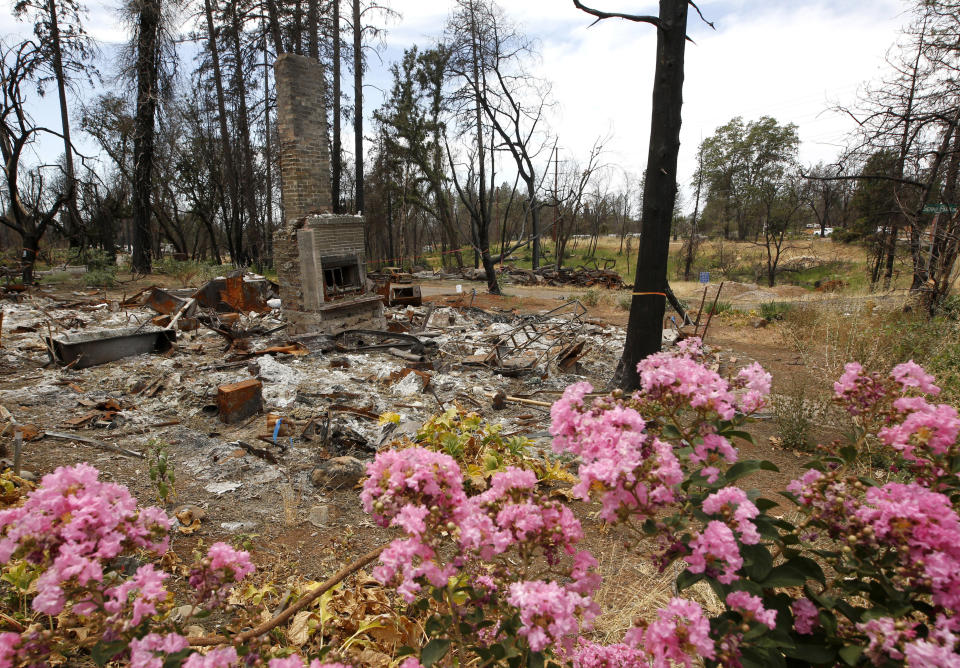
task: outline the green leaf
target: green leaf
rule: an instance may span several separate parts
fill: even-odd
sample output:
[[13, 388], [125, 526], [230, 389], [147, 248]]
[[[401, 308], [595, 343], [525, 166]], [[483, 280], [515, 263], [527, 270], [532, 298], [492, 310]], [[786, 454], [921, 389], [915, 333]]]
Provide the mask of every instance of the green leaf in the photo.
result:
[[435, 638], [425, 645], [421, 651], [420, 662], [425, 668], [429, 668], [436, 662], [443, 658], [447, 652], [451, 644], [451, 640], [446, 638]]
[[801, 660], [809, 664], [831, 664], [835, 662], [836, 658], [836, 653], [832, 648], [806, 643], [798, 643], [792, 648], [784, 648], [784, 652], [787, 656]]
[[753, 436], [749, 432], [743, 431], [734, 430], [728, 430], [722, 434], [728, 438], [739, 438], [746, 441], [751, 444], [755, 443]]
[[677, 576], [676, 582], [678, 591], [681, 591], [691, 586], [704, 578], [703, 573], [695, 574], [686, 569]]
[[808, 578], [819, 582], [825, 585], [825, 576], [821, 568], [817, 562], [807, 557], [801, 556], [797, 556], [790, 559], [788, 563]]
[[91, 659], [99, 666], [104, 666], [127, 647], [127, 642], [122, 641], [104, 642], [98, 642], [91, 650]]
[[759, 465], [760, 469], [773, 472], [780, 472], [780, 469], [774, 463], [767, 460], [760, 460]]
[[776, 502], [766, 498], [759, 498], [754, 501], [754, 505], [761, 511], [764, 512], [773, 508], [777, 507], [779, 504]]
[[759, 545], [746, 545], [742, 547], [741, 552], [745, 559], [744, 570], [745, 574], [752, 580], [756, 582], [763, 582], [770, 574], [773, 567], [773, 563], [771, 555], [766, 547], [758, 544]]
[[760, 584], [766, 588], [778, 587], [799, 586], [803, 585], [808, 579], [806, 575], [800, 570], [794, 567], [789, 563], [784, 563], [772, 569], [767, 577]]
[[759, 469], [758, 462], [751, 460], [745, 460], [736, 463], [730, 467], [726, 473], [726, 480], [729, 482], [733, 482]]
[[531, 654], [528, 659], [527, 666], [530, 668], [544, 668], [545, 662], [543, 654], [538, 652]]
[[863, 648], [858, 646], [849, 646], [845, 646], [838, 651], [840, 657], [847, 665], [852, 666], [857, 665], [863, 652]]

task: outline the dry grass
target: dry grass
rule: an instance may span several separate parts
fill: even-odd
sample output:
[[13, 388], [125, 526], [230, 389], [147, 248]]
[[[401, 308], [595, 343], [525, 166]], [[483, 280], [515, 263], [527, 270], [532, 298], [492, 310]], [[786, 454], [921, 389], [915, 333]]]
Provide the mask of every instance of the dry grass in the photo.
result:
[[[625, 535], [613, 536], [620, 531], [614, 529], [590, 547], [599, 564], [599, 571], [604, 577], [603, 583], [594, 598], [603, 612], [595, 621], [592, 635], [594, 640], [607, 644], [621, 642], [626, 631], [633, 627], [636, 619], [653, 620], [658, 610], [664, 607], [675, 594], [674, 585], [677, 576], [686, 566], [681, 562], [674, 562], [661, 574], [651, 555], [656, 553], [656, 544], [651, 540], [625, 546]], [[720, 601], [705, 582], [699, 582], [683, 593], [684, 597], [693, 599], [700, 603], [710, 615], [720, 614], [724, 609]]]

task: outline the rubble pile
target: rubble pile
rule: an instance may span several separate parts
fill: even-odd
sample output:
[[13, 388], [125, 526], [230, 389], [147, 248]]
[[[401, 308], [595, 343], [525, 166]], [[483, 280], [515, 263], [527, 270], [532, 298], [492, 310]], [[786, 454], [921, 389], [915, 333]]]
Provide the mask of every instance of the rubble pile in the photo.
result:
[[[331, 334], [286, 335], [284, 319], [265, 280], [239, 275], [219, 280], [219, 287], [184, 290], [147, 289], [131, 297], [36, 288], [0, 303], [4, 315], [0, 337], [0, 456], [26, 470], [50, 470], [62, 464], [86, 460], [126, 483], [143, 500], [157, 495], [147, 475], [154, 449], [163, 444], [177, 472], [178, 500], [204, 512], [203, 525], [217, 532], [251, 532], [300, 521], [338, 522], [337, 494], [351, 488], [376, 450], [401, 436], [411, 438], [429, 417], [456, 405], [479, 412], [491, 421], [509, 422], [512, 432], [530, 437], [537, 448], [549, 449], [548, 408], [568, 384], [585, 379], [607, 379], [624, 344], [623, 330], [588, 321], [579, 302], [565, 302], [547, 313], [527, 315], [438, 303], [387, 309], [388, 330], [357, 329]], [[120, 349], [116, 339], [146, 333], [169, 344], [140, 350]], [[87, 346], [105, 342], [113, 358], [95, 357]], [[56, 348], [64, 342], [77, 346], [71, 359]], [[387, 412], [400, 418], [381, 422]], [[518, 414], [535, 416], [517, 423]], [[21, 445], [13, 452], [14, 434]]]

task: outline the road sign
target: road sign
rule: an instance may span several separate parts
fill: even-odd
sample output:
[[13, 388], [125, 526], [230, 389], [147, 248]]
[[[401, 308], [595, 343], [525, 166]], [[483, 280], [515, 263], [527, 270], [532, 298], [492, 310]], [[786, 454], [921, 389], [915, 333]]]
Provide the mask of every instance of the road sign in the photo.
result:
[[928, 204], [923, 207], [923, 213], [954, 213], [957, 209], [957, 205], [941, 204]]
[[710, 279], [710, 273], [708, 272], [699, 272], [699, 282], [704, 284], [709, 283]]

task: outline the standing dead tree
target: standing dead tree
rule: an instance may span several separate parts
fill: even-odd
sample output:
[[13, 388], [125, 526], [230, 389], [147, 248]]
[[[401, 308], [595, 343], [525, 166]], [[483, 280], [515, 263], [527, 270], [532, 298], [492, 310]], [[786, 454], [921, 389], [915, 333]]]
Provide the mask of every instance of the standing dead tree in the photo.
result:
[[573, 0], [575, 7], [596, 17], [596, 22], [610, 18], [620, 18], [636, 22], [652, 24], [657, 28], [657, 56], [652, 101], [652, 116], [642, 214], [642, 234], [637, 262], [637, 268], [624, 349], [614, 382], [626, 392], [639, 388], [637, 365], [640, 360], [660, 350], [666, 301], [667, 268], [671, 227], [677, 188], [677, 159], [679, 151], [687, 19], [689, 6], [697, 7], [689, 0], [660, 0], [659, 16], [632, 15], [600, 11], [587, 7], [579, 0]]
[[0, 154], [3, 160], [3, 188], [0, 192], [0, 223], [20, 234], [22, 239], [21, 262], [23, 283], [31, 283], [40, 240], [70, 196], [70, 185], [58, 192], [51, 190], [44, 177], [45, 165], [40, 165], [28, 170], [24, 165], [28, 153], [40, 135], [45, 133], [62, 138], [62, 134], [36, 124], [26, 111], [25, 86], [32, 83], [31, 78], [39, 64], [41, 53], [34, 42], [28, 40], [10, 47], [0, 44]]

